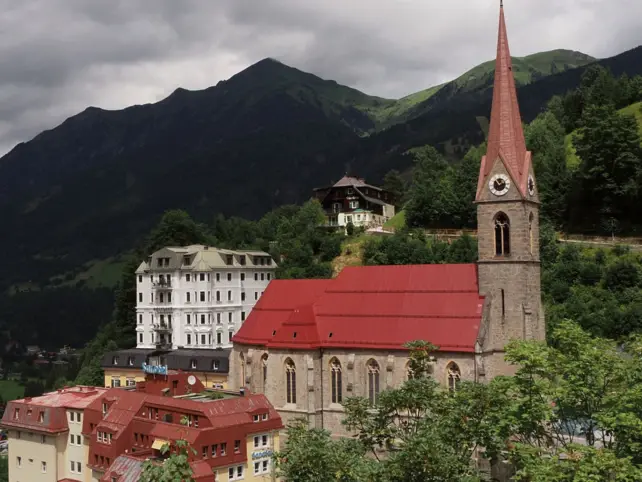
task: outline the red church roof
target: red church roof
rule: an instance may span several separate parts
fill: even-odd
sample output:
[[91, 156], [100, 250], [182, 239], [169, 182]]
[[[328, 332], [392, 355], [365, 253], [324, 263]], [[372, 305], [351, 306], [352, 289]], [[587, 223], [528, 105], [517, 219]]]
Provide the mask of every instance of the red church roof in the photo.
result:
[[235, 343], [294, 349], [308, 349], [325, 347], [346, 348], [401, 349], [406, 342], [422, 339], [437, 345], [444, 351], [473, 352], [482, 316], [483, 297], [479, 295], [476, 265], [472, 264], [432, 265], [353, 267], [346, 268], [334, 280], [280, 280], [272, 281], [244, 324], [233, 339]]
[[483, 185], [492, 168], [496, 158], [500, 158], [512, 178], [523, 195], [525, 195], [527, 179], [531, 160], [530, 154], [526, 148], [513, 72], [503, 6], [500, 9], [500, 15], [492, 107], [488, 138], [488, 146], [486, 156], [482, 159], [477, 194], [478, 198]]

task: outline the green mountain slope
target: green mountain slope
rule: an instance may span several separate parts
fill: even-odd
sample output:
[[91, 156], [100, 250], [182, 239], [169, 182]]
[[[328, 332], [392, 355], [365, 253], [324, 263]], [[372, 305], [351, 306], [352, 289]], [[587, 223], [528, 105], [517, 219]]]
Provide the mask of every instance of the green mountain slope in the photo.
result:
[[[369, 111], [377, 123], [383, 127], [389, 126], [396, 123], [400, 123], [421, 115], [446, 103], [453, 97], [468, 93], [474, 93], [479, 94], [491, 88], [493, 83], [495, 60], [490, 60], [471, 69], [452, 81], [412, 94], [387, 105], [382, 105], [374, 111]], [[561, 49], [533, 54], [525, 57], [512, 57], [516, 82], [518, 86], [526, 85], [545, 77], [594, 62], [595, 58], [580, 52]], [[436, 96], [443, 89], [446, 95]]]

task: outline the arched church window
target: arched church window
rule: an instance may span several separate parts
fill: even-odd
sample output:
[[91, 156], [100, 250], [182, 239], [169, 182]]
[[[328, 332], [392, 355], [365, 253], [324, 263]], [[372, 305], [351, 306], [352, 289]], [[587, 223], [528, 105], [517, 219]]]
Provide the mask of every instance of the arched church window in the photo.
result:
[[370, 403], [373, 407], [376, 404], [380, 390], [380, 385], [379, 381], [380, 373], [379, 364], [374, 360], [372, 359], [367, 362], [368, 390], [368, 395]]
[[292, 404], [296, 404], [296, 368], [294, 362], [289, 358], [285, 361], [286, 383], [286, 403]]
[[506, 256], [510, 254], [510, 223], [509, 219], [505, 213], [501, 212], [495, 216], [495, 240], [496, 256]]
[[330, 363], [331, 377], [331, 397], [332, 403], [342, 403], [342, 370], [340, 362], [335, 358], [333, 358]]
[[530, 213], [529, 218], [529, 233], [530, 253], [532, 256], [533, 252], [533, 246], [534, 242], [533, 235], [533, 222], [534, 218], [533, 213]]
[[262, 374], [262, 385], [264, 395], [266, 393], [267, 373], [267, 367], [268, 355], [267, 353], [262, 356], [261, 360]]
[[453, 362], [450, 362], [447, 367], [448, 387], [450, 391], [456, 391], [460, 381], [461, 375], [460, 370], [457, 364]]

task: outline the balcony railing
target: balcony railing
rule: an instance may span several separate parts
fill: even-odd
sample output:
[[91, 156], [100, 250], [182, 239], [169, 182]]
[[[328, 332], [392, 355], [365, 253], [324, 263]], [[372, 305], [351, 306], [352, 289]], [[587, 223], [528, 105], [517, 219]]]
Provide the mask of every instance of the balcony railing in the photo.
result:
[[163, 281], [157, 281], [152, 283], [152, 288], [155, 290], [172, 290], [172, 284], [170, 279], [170, 281], [166, 280], [161, 280]]
[[172, 313], [174, 310], [175, 309], [171, 306], [156, 305], [152, 307], [155, 312], [164, 313]]
[[166, 340], [160, 340], [162, 341], [157, 341], [155, 344], [156, 349], [159, 350], [171, 349], [172, 347], [172, 343]]
[[171, 332], [172, 328], [171, 324], [165, 323], [156, 323], [152, 325], [153, 330], [157, 332]]

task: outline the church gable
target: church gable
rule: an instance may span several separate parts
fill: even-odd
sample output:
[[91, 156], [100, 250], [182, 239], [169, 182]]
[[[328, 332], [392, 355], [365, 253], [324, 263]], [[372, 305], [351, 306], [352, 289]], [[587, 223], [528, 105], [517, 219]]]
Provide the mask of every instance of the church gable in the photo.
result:
[[[476, 202], [505, 201], [518, 201], [523, 199], [520, 184], [520, 179], [513, 176], [500, 157], [497, 157], [488, 171], [488, 175], [483, 174], [484, 165], [482, 165], [480, 172], [480, 181], [476, 198]], [[486, 157], [483, 164], [489, 162]]]

